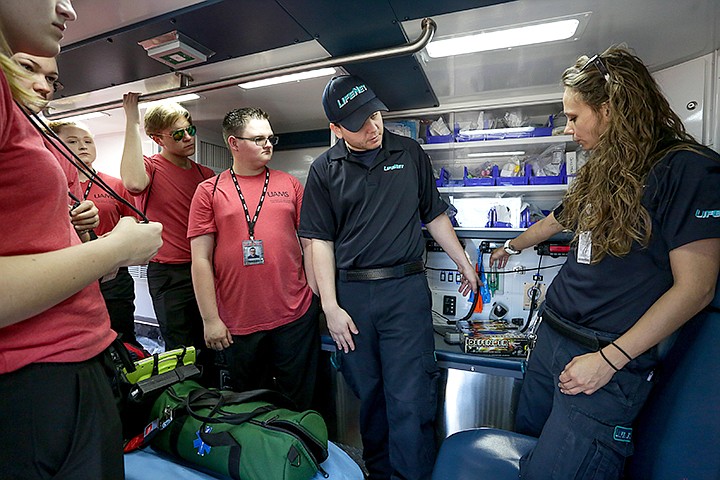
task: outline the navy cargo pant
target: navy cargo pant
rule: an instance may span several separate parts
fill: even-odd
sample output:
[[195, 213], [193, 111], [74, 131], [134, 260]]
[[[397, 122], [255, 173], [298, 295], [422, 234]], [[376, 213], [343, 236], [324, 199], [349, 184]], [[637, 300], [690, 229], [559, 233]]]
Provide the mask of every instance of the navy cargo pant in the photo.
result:
[[536, 447], [520, 461], [520, 478], [529, 480], [546, 479], [621, 479], [625, 461], [633, 453], [632, 424], [649, 394], [652, 384], [648, 379], [657, 361], [654, 349], [638, 357], [614, 375], [608, 384], [591, 395], [566, 395], [559, 392], [559, 375], [572, 358], [588, 353], [589, 349], [563, 336], [543, 322], [538, 329], [538, 341], [531, 355], [519, 399], [515, 428], [518, 432], [539, 437]]
[[360, 426], [363, 443], [363, 458], [372, 480], [387, 479], [402, 479], [417, 480], [430, 478], [435, 459], [434, 420], [436, 414], [438, 369], [435, 359], [431, 312], [431, 298], [425, 275], [421, 273], [398, 279], [348, 282], [338, 281], [337, 294], [340, 306], [348, 312], [360, 332], [354, 336], [355, 350], [338, 356], [340, 370], [348, 384], [361, 401]]

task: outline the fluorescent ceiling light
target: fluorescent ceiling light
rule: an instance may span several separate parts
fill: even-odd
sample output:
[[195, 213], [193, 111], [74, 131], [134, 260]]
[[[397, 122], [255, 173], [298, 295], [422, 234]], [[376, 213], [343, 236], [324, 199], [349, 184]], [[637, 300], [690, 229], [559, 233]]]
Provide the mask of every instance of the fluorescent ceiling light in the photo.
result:
[[142, 102], [138, 105], [140, 109], [147, 109], [162, 103], [169, 102], [181, 103], [199, 99], [201, 97], [197, 94], [192, 93], [190, 94], [185, 94], [160, 100], [153, 101], [147, 102]]
[[575, 34], [581, 23], [578, 18], [564, 18], [546, 20], [541, 23], [518, 25], [483, 31], [471, 34], [436, 40], [427, 45], [427, 52], [430, 57], [435, 58], [528, 45], [569, 39]]
[[499, 157], [505, 157], [525, 155], [526, 151], [507, 151], [503, 152], [492, 152], [470, 153], [466, 157], [475, 158], [481, 158], [492, 157], [490, 158]]
[[250, 89], [273, 85], [298, 81], [313, 78], [332, 75], [336, 73], [336, 69], [332, 67], [324, 68], [293, 74], [277, 76], [261, 80], [253, 81], [239, 84], [238, 86], [245, 89]]
[[80, 121], [108, 116], [109, 114], [102, 112], [93, 112], [89, 113], [72, 116], [64, 117], [60, 117], [56, 119], [53, 119], [53, 121], [58, 121], [60, 120], [69, 122], [73, 122]]

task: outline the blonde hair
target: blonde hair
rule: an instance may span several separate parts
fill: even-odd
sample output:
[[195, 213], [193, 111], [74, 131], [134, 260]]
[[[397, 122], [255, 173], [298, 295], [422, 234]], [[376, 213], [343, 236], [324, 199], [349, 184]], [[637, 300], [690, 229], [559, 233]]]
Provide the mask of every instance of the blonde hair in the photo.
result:
[[12, 97], [24, 106], [35, 106], [39, 110], [45, 107], [47, 102], [27, 90], [18, 83], [18, 78], [30, 79], [31, 78], [27, 71], [20, 66], [11, 58], [12, 53], [2, 30], [0, 30], [0, 68], [4, 73], [11, 90]]
[[171, 102], [167, 102], [154, 106], [147, 110], [144, 117], [144, 126], [146, 134], [151, 136], [171, 127], [181, 118], [186, 118], [191, 125], [192, 123], [192, 118], [189, 112], [179, 104]]
[[[600, 66], [584, 55], [562, 74], [562, 84], [593, 110], [599, 117], [602, 105], [607, 105], [610, 112], [607, 129], [600, 134], [597, 144], [590, 154], [590, 159], [580, 171], [563, 201], [564, 208], [557, 221], [575, 230], [576, 240], [580, 232], [592, 231], [593, 264], [608, 255], [619, 257], [629, 254], [634, 240], [644, 247], [649, 244], [652, 228], [650, 215], [641, 203], [648, 174], [658, 161], [671, 151], [682, 149], [699, 150], [699, 145], [686, 131], [681, 119], [676, 115], [643, 62], [623, 46], [613, 46], [599, 56]], [[609, 80], [601, 70], [603, 65], [609, 75]]]
[[91, 136], [92, 133], [88, 126], [82, 122], [76, 121], [60, 120], [48, 122], [48, 128], [55, 133], [59, 135], [62, 129], [68, 127], [74, 127], [79, 128], [88, 132]]

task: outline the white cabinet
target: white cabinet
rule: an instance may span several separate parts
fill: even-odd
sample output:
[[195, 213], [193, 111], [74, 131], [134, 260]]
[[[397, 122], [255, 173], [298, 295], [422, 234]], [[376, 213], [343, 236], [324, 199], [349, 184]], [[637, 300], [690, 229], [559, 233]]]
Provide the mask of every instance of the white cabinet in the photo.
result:
[[[545, 152], [545, 158], [554, 156], [551, 163], [557, 167], [564, 164], [567, 152], [572, 159], [577, 148], [570, 135], [562, 134], [563, 125], [561, 91], [556, 94], [539, 97], [520, 97], [492, 102], [469, 102], [420, 111], [400, 112], [386, 116], [385, 124], [391, 131], [417, 138], [431, 159], [436, 176], [440, 178], [439, 189], [459, 209], [458, 219], [466, 220], [456, 230], [459, 236], [469, 238], [508, 238], [516, 236], [527, 222], [520, 220], [521, 204], [529, 203], [541, 210], [550, 210], [560, 201], [567, 190], [567, 182], [564, 170], [554, 177], [538, 169], [538, 157]], [[482, 212], [483, 205], [500, 196], [512, 205], [512, 215], [519, 220], [500, 224], [503, 228], [493, 228], [495, 222], [486, 222], [487, 213]], [[532, 165], [537, 177], [532, 177], [524, 165]], [[518, 177], [508, 175], [513, 164], [520, 166], [514, 172]], [[462, 216], [472, 210], [472, 219]], [[496, 177], [487, 178], [489, 171]]]
[[[447, 195], [451, 203], [459, 210], [457, 218], [461, 226], [456, 229], [458, 236], [472, 238], [507, 238], [515, 236], [524, 229], [527, 220], [521, 220], [521, 213], [526, 202], [541, 210], [551, 210], [561, 199], [567, 190], [567, 178], [561, 177], [530, 178], [527, 185], [523, 177], [502, 177], [497, 179], [498, 183], [521, 183], [512, 184], [471, 186], [472, 180], [467, 181], [463, 179], [466, 169], [471, 172], [480, 169], [486, 170], [489, 165], [498, 165], [500, 171], [508, 156], [525, 160], [538, 155], [552, 147], [563, 153], [561, 162], [565, 163], [565, 155], [568, 151], [574, 156], [576, 146], [572, 141], [572, 136], [560, 135], [556, 136], [463, 142], [456, 142], [444, 144], [426, 144], [422, 146], [432, 159], [434, 168], [439, 175], [444, 170], [450, 171], [449, 186], [438, 187], [440, 192]], [[489, 216], [499, 214], [495, 212], [490, 214], [489, 209], [502, 209], [510, 216], [512, 227], [508, 228], [501, 222], [502, 228], [488, 228]], [[529, 184], [529, 181], [564, 182], [562, 183]]]

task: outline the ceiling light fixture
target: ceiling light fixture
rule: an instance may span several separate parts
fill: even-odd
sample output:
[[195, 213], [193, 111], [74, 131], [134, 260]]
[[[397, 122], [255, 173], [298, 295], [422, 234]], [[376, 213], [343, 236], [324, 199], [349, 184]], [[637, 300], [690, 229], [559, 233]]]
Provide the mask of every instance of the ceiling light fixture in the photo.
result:
[[277, 76], [265, 79], [238, 84], [238, 86], [244, 89], [250, 89], [273, 85], [298, 81], [325, 76], [333, 75], [336, 73], [336, 69], [332, 67], [324, 68], [293, 74]]
[[59, 121], [61, 120], [65, 122], [74, 122], [103, 117], [111, 115], [104, 112], [92, 112], [84, 114], [72, 116], [55, 118], [51, 121]]
[[579, 36], [587, 23], [590, 11], [576, 15], [543, 20], [544, 21], [485, 30], [464, 35], [438, 39], [427, 45], [426, 49], [429, 56], [435, 58], [508, 48], [564, 40]]
[[165, 99], [139, 103], [139, 109], [147, 109], [162, 103], [169, 102], [181, 103], [199, 99], [200, 97], [198, 94], [190, 93], [167, 98]]

